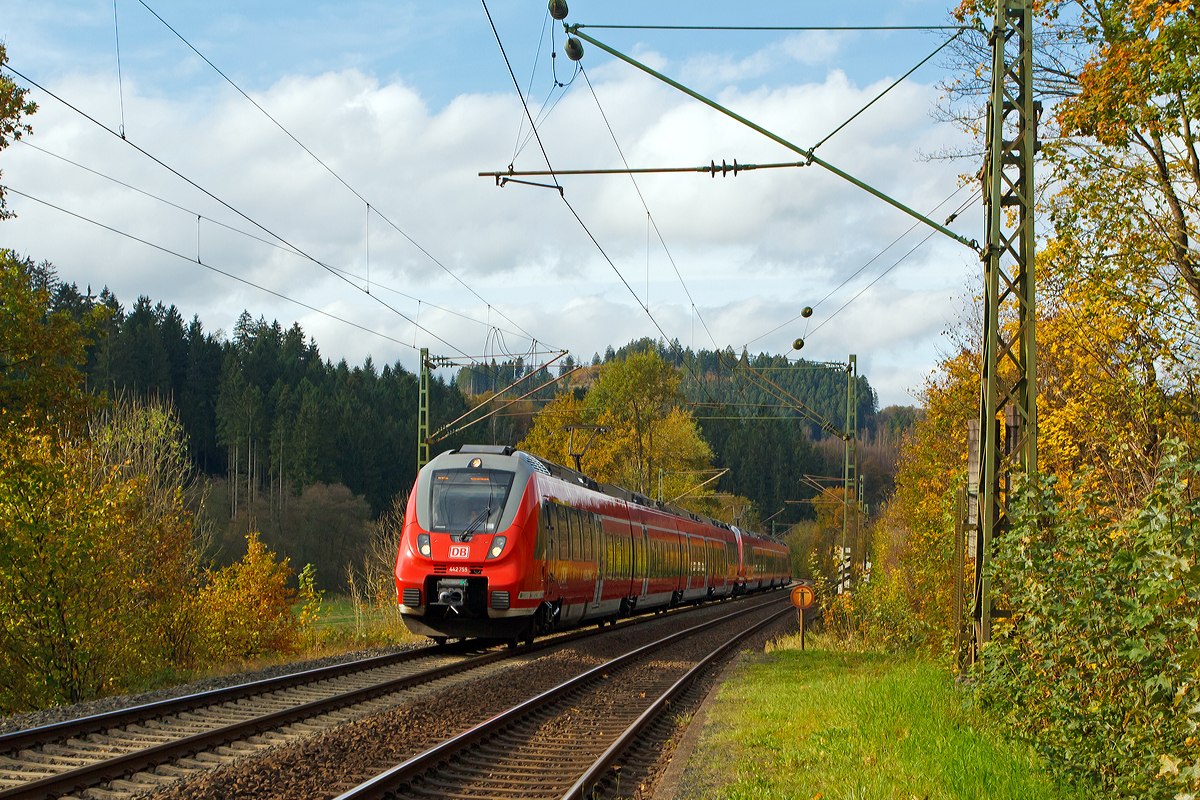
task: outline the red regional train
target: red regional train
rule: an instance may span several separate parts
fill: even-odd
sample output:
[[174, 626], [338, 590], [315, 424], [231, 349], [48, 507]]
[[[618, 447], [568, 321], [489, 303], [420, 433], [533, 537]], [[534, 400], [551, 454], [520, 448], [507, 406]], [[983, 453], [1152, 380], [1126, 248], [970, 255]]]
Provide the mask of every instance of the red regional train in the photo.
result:
[[535, 636], [578, 624], [614, 622], [622, 616], [786, 586], [792, 579], [787, 547], [677, 507], [661, 504], [617, 486], [597, 482], [580, 473], [507, 446], [468, 445], [439, 455], [420, 471], [408, 503], [395, 573], [402, 617], [410, 631], [438, 640], [473, 637], [532, 642]]

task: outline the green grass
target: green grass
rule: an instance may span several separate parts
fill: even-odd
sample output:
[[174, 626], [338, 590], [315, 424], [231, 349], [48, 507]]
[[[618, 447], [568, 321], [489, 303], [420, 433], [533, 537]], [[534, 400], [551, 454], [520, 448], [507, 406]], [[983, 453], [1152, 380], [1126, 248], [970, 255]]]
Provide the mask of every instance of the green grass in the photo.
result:
[[356, 623], [356, 612], [355, 605], [350, 598], [336, 596], [321, 604], [321, 610], [319, 618], [313, 622], [313, 628], [319, 631], [327, 628], [354, 627]]
[[335, 596], [323, 600], [319, 614], [311, 626], [310, 644], [317, 650], [342, 650], [363, 647], [377, 647], [421, 640], [424, 638], [410, 633], [400, 619], [398, 606], [377, 607], [373, 605], [356, 606], [352, 598], [344, 596]]
[[1085, 793], [1058, 785], [1047, 776], [1029, 747], [1011, 741], [967, 699], [942, 668], [910, 658], [874, 653], [776, 649], [766, 655], [750, 656], [721, 690], [706, 723], [701, 742], [691, 759], [680, 797], [869, 799], [1008, 798], [1083, 798]]

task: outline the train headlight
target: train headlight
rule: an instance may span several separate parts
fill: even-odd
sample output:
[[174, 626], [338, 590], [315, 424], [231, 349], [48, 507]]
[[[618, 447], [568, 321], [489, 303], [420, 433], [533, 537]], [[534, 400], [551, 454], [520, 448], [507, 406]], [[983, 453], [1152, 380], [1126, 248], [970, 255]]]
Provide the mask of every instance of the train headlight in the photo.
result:
[[431, 549], [430, 534], [422, 533], [417, 536], [418, 549], [421, 555], [427, 557], [431, 557]]
[[493, 559], [499, 557], [503, 552], [506, 542], [506, 536], [495, 536], [492, 541], [492, 543], [487, 556], [487, 559]]

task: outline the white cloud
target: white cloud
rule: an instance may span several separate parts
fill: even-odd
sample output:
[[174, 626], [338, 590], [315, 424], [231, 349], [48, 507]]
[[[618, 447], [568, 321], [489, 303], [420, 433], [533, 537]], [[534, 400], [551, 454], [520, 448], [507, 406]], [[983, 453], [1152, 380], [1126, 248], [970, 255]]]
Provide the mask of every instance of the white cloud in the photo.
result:
[[776, 43], [770, 44], [743, 58], [735, 59], [725, 54], [703, 53], [687, 59], [680, 68], [681, 81], [696, 88], [718, 86], [762, 77], [773, 71], [790, 65], [799, 64], [810, 66], [827, 63], [837, 54], [845, 36], [829, 32], [804, 32], [791, 35]]
[[[502, 190], [476, 173], [508, 166], [522, 110], [515, 95], [465, 94], [433, 112], [414, 88], [351, 71], [283, 78], [255, 99], [410, 236], [487, 299], [481, 302], [376, 215], [370, 221], [371, 298], [301, 257], [202, 222], [198, 241], [203, 261], [408, 343], [454, 353], [377, 302], [383, 300], [468, 354], [479, 354], [488, 340], [486, 322], [516, 330], [498, 311], [542, 340], [584, 356], [657, 331], [552, 189], [510, 185]], [[696, 174], [641, 176], [638, 186], [717, 344], [737, 347], [812, 305], [912, 225], [912, 220], [817, 166], [748, 172], [724, 178]], [[190, 100], [158, 97], [127, 81], [125, 95], [128, 138], [315, 258], [365, 278], [364, 204], [241, 98], [219, 87]], [[0, 227], [3, 244], [54, 263], [66, 280], [112, 288], [127, 305], [142, 293], [200, 315], [209, 327], [229, 329], [240, 310], [302, 324], [330, 358], [416, 361], [411, 349], [355, 330], [113, 234], [13, 197], [19, 218]], [[929, 369], [952, 295], [975, 264], [970, 252], [938, 235], [810, 337], [803, 355], [825, 360], [857, 352], [884, 403], [903, 402]], [[724, 159], [746, 163], [796, 161], [800, 156], [621, 64], [588, 72], [630, 166], [694, 166]], [[954, 132], [928, 124], [933, 88], [909, 83], [900, 87], [817, 151], [832, 163], [922, 211], [932, 209], [957, 187], [954, 166], [918, 162], [917, 150], [935, 151]], [[567, 197], [642, 300], [649, 282], [651, 311], [668, 335], [702, 348], [712, 345], [692, 309], [656, 236], [647, 252], [647, 218], [628, 176], [562, 178]], [[5, 184], [194, 258], [197, 245], [197, 219], [17, 144], [2, 155]], [[267, 234], [48, 98], [41, 97], [31, 142], [262, 238]], [[834, 70], [821, 83], [719, 92], [720, 101], [800, 146], [810, 146], [887, 85], [859, 87]], [[612, 167], [622, 163], [582, 77], [539, 130], [557, 168]], [[724, 72], [714, 67], [709, 76], [722, 84], [787, 60], [826, 59], [837, 50], [836, 39], [805, 37], [768, 48]], [[107, 122], [114, 122], [116, 86], [107, 76], [75, 74], [51, 87]], [[813, 328], [926, 235], [920, 228], [821, 305], [808, 328]], [[752, 346], [782, 352], [804, 328], [793, 324]], [[544, 168], [536, 142], [515, 161], [518, 169]], [[977, 236], [978, 217], [968, 213], [954, 227]], [[469, 316], [475, 323], [431, 308], [429, 302]], [[423, 299], [423, 303], [387, 292], [380, 283]], [[508, 333], [510, 351], [529, 347]], [[701, 69], [693, 59], [681, 71]]]

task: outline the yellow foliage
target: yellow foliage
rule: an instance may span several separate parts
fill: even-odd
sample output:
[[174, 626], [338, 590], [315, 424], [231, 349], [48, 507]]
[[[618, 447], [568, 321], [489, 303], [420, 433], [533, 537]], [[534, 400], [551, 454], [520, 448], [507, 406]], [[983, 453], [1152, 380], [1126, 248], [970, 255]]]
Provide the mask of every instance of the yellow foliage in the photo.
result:
[[[654, 352], [633, 354], [625, 361], [605, 364], [594, 385], [582, 402], [569, 393], [559, 394], [538, 416], [533, 428], [519, 447], [553, 462], [572, 467], [570, 425], [603, 425], [609, 431], [597, 434], [582, 461], [583, 470], [598, 481], [617, 484], [649, 496], [658, 496], [661, 469], [663, 497], [668, 500], [684, 494], [710, 476], [698, 473], [710, 468], [711, 449], [701, 436], [697, 424], [683, 406], [677, 371]], [[586, 443], [591, 431], [576, 430], [574, 447], [578, 453]], [[694, 494], [697, 499], [712, 494], [711, 485]]]
[[108, 466], [87, 443], [64, 441], [38, 430], [11, 425], [0, 428], [0, 694], [0, 709], [17, 710], [75, 701], [115, 690], [179, 662], [191, 660], [187, 591], [193, 583], [189, 556], [190, 518], [179, 502], [170, 514], [147, 514], [143, 479], [122, 479], [118, 469]]
[[255, 532], [247, 536], [247, 552], [241, 560], [212, 574], [208, 584], [201, 592], [200, 605], [208, 654], [216, 660], [246, 659], [268, 651], [295, 652], [299, 646], [300, 632], [298, 621], [292, 609], [297, 593], [286, 585], [293, 573], [286, 559], [277, 563], [275, 554], [267, 549]]

